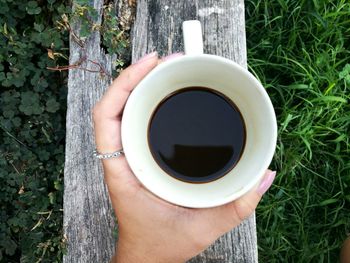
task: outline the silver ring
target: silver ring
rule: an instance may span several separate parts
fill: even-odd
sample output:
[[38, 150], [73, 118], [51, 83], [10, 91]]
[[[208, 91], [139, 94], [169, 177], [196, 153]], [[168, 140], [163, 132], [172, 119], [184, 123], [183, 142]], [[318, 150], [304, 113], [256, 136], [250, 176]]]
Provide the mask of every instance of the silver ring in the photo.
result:
[[123, 149], [121, 149], [112, 153], [100, 153], [96, 150], [93, 151], [93, 156], [98, 159], [106, 159], [115, 158], [120, 156], [125, 153], [124, 152]]

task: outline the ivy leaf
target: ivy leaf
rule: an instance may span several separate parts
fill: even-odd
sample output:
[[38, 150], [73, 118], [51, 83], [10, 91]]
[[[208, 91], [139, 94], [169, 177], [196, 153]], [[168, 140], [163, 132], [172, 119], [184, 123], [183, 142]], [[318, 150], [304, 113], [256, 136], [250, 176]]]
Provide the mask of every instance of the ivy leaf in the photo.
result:
[[14, 117], [16, 118], [12, 118], [11, 120], [14, 126], [16, 127], [20, 127], [21, 125], [21, 119], [18, 117]]
[[26, 115], [41, 114], [43, 111], [43, 107], [40, 106], [39, 97], [39, 95], [38, 94], [31, 91], [28, 91], [21, 93], [21, 103], [18, 109]]
[[45, 161], [49, 160], [50, 156], [50, 153], [45, 150], [39, 150], [37, 154], [38, 154], [39, 160], [44, 161]]
[[89, 5], [89, 0], [76, 0], [76, 2], [75, 0], [76, 4], [83, 6], [88, 5]]
[[11, 86], [11, 82], [7, 79], [4, 79], [2, 82], [2, 86], [6, 87], [10, 87]]
[[6, 79], [5, 73], [4, 72], [0, 72], [0, 81], [4, 81], [2, 80]]
[[14, 255], [15, 252], [17, 248], [17, 244], [9, 237], [5, 237], [5, 238], [6, 239], [1, 242], [4, 243], [3, 247], [5, 247], [5, 252], [6, 254], [11, 256]]
[[0, 14], [7, 14], [5, 13], [9, 12], [9, 7], [7, 3], [5, 2], [3, 2], [1, 3]]
[[26, 9], [27, 13], [31, 15], [35, 15], [40, 14], [41, 10], [41, 9], [38, 5], [36, 1], [29, 1], [27, 4]]
[[91, 33], [91, 29], [89, 23], [86, 21], [82, 21], [80, 31], [80, 37], [83, 38], [88, 37]]
[[17, 74], [13, 76], [12, 81], [13, 85], [17, 87], [22, 87], [25, 81], [25, 78], [24, 77]]
[[59, 103], [54, 99], [49, 99], [46, 103], [46, 111], [53, 113], [55, 113], [60, 107]]
[[44, 29], [44, 25], [42, 24], [34, 23], [34, 29], [39, 32], [42, 32]]
[[15, 112], [11, 110], [6, 110], [8, 111], [4, 111], [3, 114], [4, 117], [10, 119], [14, 117], [15, 113]]

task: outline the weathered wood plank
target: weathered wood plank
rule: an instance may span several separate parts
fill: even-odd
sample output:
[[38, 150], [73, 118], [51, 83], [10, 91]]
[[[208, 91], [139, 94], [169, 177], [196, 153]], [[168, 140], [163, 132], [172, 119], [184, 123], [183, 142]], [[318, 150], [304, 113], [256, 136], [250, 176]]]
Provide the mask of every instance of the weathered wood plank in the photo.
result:
[[[71, 263], [108, 262], [114, 252], [115, 240], [113, 233], [115, 226], [112, 210], [106, 187], [103, 181], [103, 170], [99, 161], [91, 157], [95, 146], [91, 111], [92, 107], [99, 99], [109, 85], [111, 80], [106, 74], [93, 73], [79, 69], [71, 69], [69, 72], [66, 129], [66, 149], [64, 187], [64, 230], [67, 240], [67, 253], [63, 258], [64, 263]], [[99, 62], [106, 72], [111, 73], [113, 57], [106, 56], [100, 46], [100, 35], [98, 31], [91, 34], [82, 49], [71, 36], [70, 43], [70, 65], [86, 58], [81, 67], [96, 70], [100, 69], [88, 60]], [[99, 11], [99, 24], [101, 21], [101, 12], [103, 1], [99, 0], [94, 0], [92, 5]], [[71, 29], [75, 32], [79, 32], [79, 24], [73, 24]]]
[[[102, 168], [99, 161], [93, 159], [91, 153], [94, 148], [94, 141], [91, 114], [92, 107], [100, 98], [112, 80], [108, 76], [81, 70], [74, 69], [69, 71], [65, 173], [64, 212], [64, 232], [67, 237], [67, 253], [64, 257], [64, 262], [108, 262], [114, 251], [115, 243], [113, 232], [115, 225], [111, 206], [103, 179]], [[204, 35], [205, 52], [220, 55], [234, 60], [244, 66], [246, 65], [245, 35], [244, 28], [244, 11], [243, 0], [209, 0], [201, 1], [139, 0], [133, 40], [133, 61], [148, 52], [156, 50], [163, 54], [167, 54], [183, 50], [181, 27], [181, 21], [189, 19], [200, 19], [204, 27]], [[255, 227], [255, 219], [253, 215], [232, 232], [223, 237], [215, 245], [190, 262], [257, 262]], [[106, 56], [100, 46], [100, 32], [95, 32], [87, 39], [84, 50], [71, 39], [70, 44], [70, 65], [85, 58], [94, 61], [99, 62], [106, 72], [111, 73], [113, 57]], [[94, 7], [98, 10], [101, 17], [102, 0], [92, 0]], [[99, 69], [94, 64], [86, 60], [81, 66], [87, 68]], [[74, 23], [71, 28], [77, 33], [79, 25]], [[117, 0], [124, 3], [128, 0]]]
[[[202, 22], [204, 37], [204, 49], [205, 53], [216, 54], [233, 60], [246, 68], [246, 46], [245, 31], [244, 4], [243, 0], [206, 0], [182, 1], [160, 0], [139, 0], [138, 3], [136, 20], [134, 26], [132, 51], [133, 61], [135, 61], [143, 55], [154, 50], [158, 51], [160, 54], [165, 55], [183, 50], [183, 46], [181, 26], [183, 20], [197, 19]], [[190, 261], [191, 263], [220, 262], [257, 262], [257, 244], [255, 222], [255, 216], [253, 215], [234, 230], [222, 237], [202, 254]]]

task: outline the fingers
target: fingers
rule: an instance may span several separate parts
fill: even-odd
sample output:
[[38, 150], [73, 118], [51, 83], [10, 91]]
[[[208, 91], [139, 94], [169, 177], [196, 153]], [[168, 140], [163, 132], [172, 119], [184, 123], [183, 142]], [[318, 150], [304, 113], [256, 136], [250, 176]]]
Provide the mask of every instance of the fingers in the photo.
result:
[[257, 187], [252, 190], [240, 198], [224, 206], [223, 211], [225, 217], [230, 221], [230, 217], [233, 218], [236, 225], [238, 224], [249, 216], [254, 212], [264, 193], [269, 189], [272, 184], [276, 174], [276, 172], [269, 170], [267, 170], [263, 178]]
[[156, 51], [143, 57], [139, 61], [122, 71], [118, 78], [114, 80], [112, 84], [108, 89], [103, 97], [96, 105], [93, 110], [96, 144], [98, 151], [105, 153], [110, 153], [122, 148], [121, 141], [121, 133], [120, 128], [121, 116], [127, 100], [131, 92], [137, 85], [157, 64], [183, 55], [182, 53], [175, 53], [161, 59], [159, 59]]
[[[121, 139], [121, 115], [126, 102], [131, 92], [137, 85], [158, 63], [158, 57], [156, 52], [154, 52], [145, 56], [136, 63], [130, 66], [121, 73], [118, 78], [115, 79], [102, 98], [96, 105], [93, 110], [93, 114], [95, 137], [96, 147], [99, 153], [111, 153], [121, 149], [122, 148]], [[103, 164], [105, 177], [111, 195], [115, 194], [120, 187], [139, 185], [138, 182], [132, 173], [126, 161], [125, 156], [122, 155], [116, 158], [107, 159], [103, 160]]]
[[276, 174], [277, 173], [270, 170], [267, 170], [264, 177], [257, 187], [252, 190], [240, 198], [232, 202], [225, 205], [214, 208], [204, 209], [199, 217], [202, 217], [207, 223], [212, 224], [218, 228], [221, 235], [227, 232], [240, 223], [254, 212], [264, 193], [269, 189], [272, 184]]
[[158, 56], [156, 51], [145, 56], [138, 61], [122, 71], [118, 78], [115, 79], [103, 97], [100, 101], [96, 106], [99, 110], [103, 112], [103, 116], [106, 118], [120, 118], [122, 112], [126, 102], [131, 92], [144, 77], [157, 65], [158, 61]]
[[[276, 173], [275, 171], [267, 170], [264, 177], [260, 183], [259, 183], [258, 187], [247, 193], [247, 194], [228, 205], [234, 210], [236, 214], [238, 219], [241, 221], [248, 217], [249, 216], [254, 212], [264, 193], [269, 189], [273, 182], [275, 178]], [[227, 209], [230, 210], [230, 207]]]
[[122, 72], [117, 79], [115, 79], [101, 100], [96, 105], [93, 110], [94, 124], [96, 147], [99, 152], [106, 153], [110, 153], [118, 150], [122, 148], [120, 127], [121, 115], [127, 100], [131, 92], [137, 85], [158, 63], [158, 57], [156, 52], [144, 56], [141, 60], [140, 60], [123, 71]]
[[[121, 119], [124, 107], [129, 96], [132, 91], [147, 74], [160, 63], [182, 55], [182, 53], [176, 53], [158, 60], [158, 55], [156, 51], [143, 57], [139, 61], [122, 71], [120, 75], [115, 79], [102, 98], [95, 106], [93, 110], [93, 114], [95, 137], [97, 151], [101, 153], [112, 153], [118, 150], [122, 149], [121, 134]], [[118, 185], [138, 185], [136, 178], [133, 176], [124, 155], [117, 158], [107, 159], [103, 160], [106, 181], [112, 193], [117, 186]]]
[[174, 53], [162, 58], [159, 63], [160, 63], [171, 60], [172, 59], [183, 56], [185, 54], [182, 52], [177, 52], [179, 53]]

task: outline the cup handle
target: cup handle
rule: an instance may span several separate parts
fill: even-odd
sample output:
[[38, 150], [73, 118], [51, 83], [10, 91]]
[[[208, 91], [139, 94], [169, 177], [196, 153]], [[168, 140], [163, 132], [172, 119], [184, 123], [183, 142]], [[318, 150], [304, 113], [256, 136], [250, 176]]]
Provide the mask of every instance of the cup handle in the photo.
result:
[[184, 50], [186, 55], [198, 55], [203, 54], [203, 47], [202, 30], [200, 21], [196, 20], [187, 20], [189, 21], [184, 21], [182, 25], [183, 32], [184, 46]]

